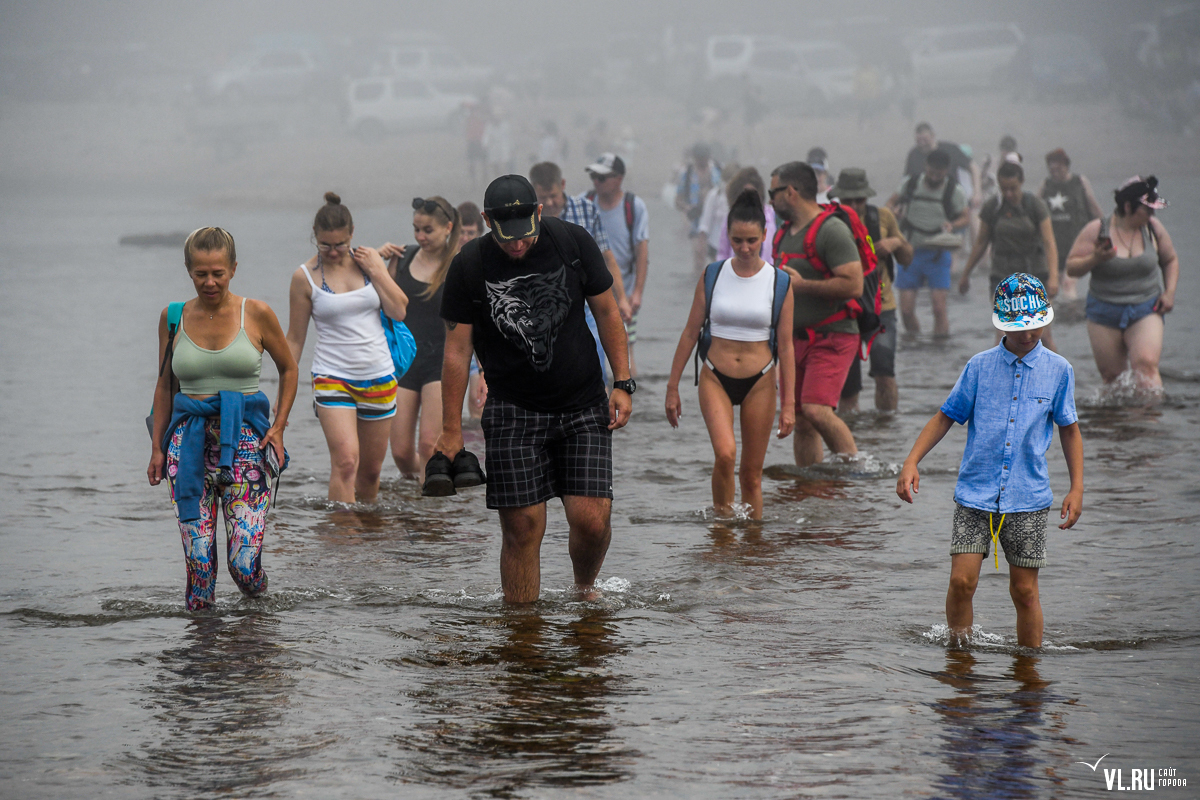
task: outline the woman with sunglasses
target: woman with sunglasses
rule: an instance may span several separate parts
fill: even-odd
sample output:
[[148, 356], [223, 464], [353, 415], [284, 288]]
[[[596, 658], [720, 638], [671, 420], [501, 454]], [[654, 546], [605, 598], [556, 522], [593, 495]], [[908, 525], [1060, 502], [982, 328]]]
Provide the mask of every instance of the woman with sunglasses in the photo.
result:
[[412, 224], [417, 246], [402, 247], [389, 242], [380, 248], [379, 254], [388, 261], [388, 272], [409, 299], [405, 321], [417, 344], [416, 358], [398, 382], [397, 412], [391, 425], [391, 444], [393, 457], [401, 475], [422, 480], [424, 466], [432, 455], [442, 428], [441, 372], [445, 339], [445, 325], [440, 315], [443, 284], [451, 261], [457, 252], [463, 224], [457, 209], [439, 195], [427, 198], [414, 198]]
[[1165, 315], [1173, 309], [1179, 273], [1178, 255], [1163, 224], [1154, 217], [1155, 211], [1168, 205], [1157, 193], [1157, 177], [1133, 177], [1114, 192], [1116, 206], [1113, 216], [1091, 221], [1081, 229], [1066, 260], [1067, 273], [1073, 278], [1091, 274], [1086, 307], [1089, 335], [1097, 367], [1105, 384], [1111, 384], [1129, 368], [1139, 389], [1155, 393], [1161, 392], [1162, 382], [1158, 367], [1162, 349]]
[[317, 252], [293, 274], [290, 289], [290, 315], [287, 339], [296, 360], [301, 358], [310, 318], [315, 325], [317, 336], [312, 365], [314, 407], [330, 450], [331, 468], [328, 499], [344, 503], [373, 502], [378, 494], [381, 467], [387, 451], [391, 422], [396, 410], [396, 380], [391, 354], [383, 331], [380, 310], [397, 321], [404, 321], [408, 297], [389, 277], [382, 256], [370, 247], [352, 248], [353, 222], [349, 211], [334, 192], [325, 193], [326, 204], [316, 213], [313, 229]]

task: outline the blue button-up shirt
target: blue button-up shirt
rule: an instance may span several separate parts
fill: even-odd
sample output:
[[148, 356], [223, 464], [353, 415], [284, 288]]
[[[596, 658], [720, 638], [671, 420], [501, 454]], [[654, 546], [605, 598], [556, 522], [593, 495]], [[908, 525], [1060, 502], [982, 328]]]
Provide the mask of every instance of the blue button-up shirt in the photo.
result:
[[941, 410], [949, 418], [968, 427], [968, 436], [956, 486], [955, 501], [965, 507], [1003, 513], [1041, 510], [1051, 505], [1054, 496], [1049, 484], [1046, 453], [1052, 443], [1054, 423], [1064, 427], [1076, 422], [1073, 369], [1068, 361], [1039, 344], [1028, 354], [1020, 359], [1002, 344], [971, 357]]
[[565, 205], [558, 219], [579, 225], [587, 230], [595, 241], [601, 252], [611, 250], [597, 207], [593, 202], [582, 196], [578, 197], [567, 196]]

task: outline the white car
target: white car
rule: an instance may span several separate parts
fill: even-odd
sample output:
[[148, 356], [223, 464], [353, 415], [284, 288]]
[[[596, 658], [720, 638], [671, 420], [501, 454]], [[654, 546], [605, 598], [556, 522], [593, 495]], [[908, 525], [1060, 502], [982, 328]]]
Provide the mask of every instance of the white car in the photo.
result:
[[723, 35], [709, 37], [706, 43], [705, 56], [708, 76], [709, 80], [744, 76], [750, 68], [753, 57], [758, 50], [764, 47], [771, 47], [786, 44], [782, 38], [774, 36]]
[[373, 77], [351, 81], [348, 88], [349, 111], [347, 122], [350, 129], [366, 140], [380, 139], [385, 133], [450, 126], [463, 118], [469, 105], [475, 103], [475, 98], [465, 94], [443, 93], [425, 82], [403, 78]]
[[857, 59], [847, 47], [837, 42], [809, 42], [797, 44], [775, 44], [758, 47], [751, 55], [746, 73], [752, 83], [762, 87], [764, 100], [769, 104], [812, 106], [827, 106], [853, 96]]
[[492, 68], [466, 62], [454, 48], [442, 44], [415, 43], [390, 46], [384, 48], [378, 74], [423, 81], [445, 90], [478, 90], [492, 75]]
[[233, 59], [228, 66], [210, 76], [206, 86], [209, 97], [236, 101], [256, 99], [292, 99], [299, 98], [318, 89], [323, 77], [323, 69], [315, 53], [301, 48], [275, 48], [263, 51], [243, 53]]
[[906, 48], [909, 52], [915, 81], [919, 91], [930, 92], [988, 87], [994, 85], [1018, 51], [1024, 41], [1024, 36], [1015, 24], [973, 24], [932, 28], [918, 31], [905, 38]]

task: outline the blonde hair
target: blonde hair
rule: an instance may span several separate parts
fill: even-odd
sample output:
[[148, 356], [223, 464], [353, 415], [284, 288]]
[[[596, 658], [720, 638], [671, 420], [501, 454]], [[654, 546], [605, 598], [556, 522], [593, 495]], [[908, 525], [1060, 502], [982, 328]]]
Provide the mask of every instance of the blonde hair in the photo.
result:
[[226, 252], [230, 266], [236, 264], [236, 253], [234, 239], [228, 232], [219, 227], [202, 227], [193, 231], [184, 242], [184, 256], [185, 266], [190, 273], [192, 266], [195, 252]]
[[[427, 289], [419, 294], [424, 299], [431, 299], [444, 283], [450, 264], [458, 250], [458, 243], [462, 233], [462, 219], [459, 211], [444, 198], [440, 196], [431, 196], [424, 199], [435, 203], [439, 212], [451, 225], [451, 230], [446, 242], [444, 251], [437, 268], [432, 276]], [[428, 216], [433, 216], [420, 209], [415, 209], [413, 215], [420, 214]]]

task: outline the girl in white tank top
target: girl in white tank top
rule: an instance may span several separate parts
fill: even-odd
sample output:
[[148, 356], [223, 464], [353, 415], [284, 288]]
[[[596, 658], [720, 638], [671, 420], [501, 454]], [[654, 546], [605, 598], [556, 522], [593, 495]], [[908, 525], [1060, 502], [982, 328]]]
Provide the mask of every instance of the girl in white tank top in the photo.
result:
[[[792, 342], [792, 291], [786, 275], [763, 261], [758, 252], [766, 235], [762, 199], [754, 188], [744, 190], [731, 207], [726, 227], [735, 257], [709, 266], [698, 281], [689, 318], [677, 347], [667, 387], [665, 407], [669, 423], [676, 428], [683, 413], [678, 386], [686, 364], [699, 341], [707, 317], [711, 337], [703, 371], [698, 376], [700, 406], [711, 438], [715, 457], [712, 480], [714, 514], [734, 516], [735, 482], [740, 482], [741, 498], [750, 519], [763, 518], [762, 471], [776, 412], [775, 363], [769, 343], [774, 331], [778, 352], [782, 406], [778, 436], [789, 435], [795, 423], [794, 384], [795, 367]], [[735, 471], [737, 444], [734, 428], [735, 406], [739, 406], [742, 449], [740, 467]], [[778, 318], [773, 320], [776, 294], [783, 300]], [[705, 289], [707, 279], [712, 282], [711, 299]]]
[[408, 299], [391, 278], [379, 253], [368, 247], [351, 248], [353, 225], [351, 215], [335, 193], [326, 193], [326, 205], [317, 213], [313, 228], [318, 253], [293, 273], [290, 289], [290, 315], [287, 340], [298, 362], [302, 353], [310, 319], [315, 323], [317, 338], [312, 366], [314, 407], [330, 449], [331, 467], [328, 499], [348, 503], [373, 501], [377, 497], [381, 467], [387, 452], [391, 418], [395, 415], [397, 382], [380, 315], [381, 310], [393, 319], [403, 321]]

